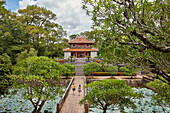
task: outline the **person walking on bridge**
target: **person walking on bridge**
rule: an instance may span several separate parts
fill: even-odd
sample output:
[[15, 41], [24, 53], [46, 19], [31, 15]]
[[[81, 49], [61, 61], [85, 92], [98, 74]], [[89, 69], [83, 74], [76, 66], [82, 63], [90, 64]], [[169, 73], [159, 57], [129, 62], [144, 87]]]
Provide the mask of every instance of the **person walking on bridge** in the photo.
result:
[[79, 85], [78, 89], [79, 95], [80, 97], [80, 93], [82, 90], [81, 89], [81, 85]]
[[75, 87], [74, 82], [72, 86], [73, 93], [74, 95]]

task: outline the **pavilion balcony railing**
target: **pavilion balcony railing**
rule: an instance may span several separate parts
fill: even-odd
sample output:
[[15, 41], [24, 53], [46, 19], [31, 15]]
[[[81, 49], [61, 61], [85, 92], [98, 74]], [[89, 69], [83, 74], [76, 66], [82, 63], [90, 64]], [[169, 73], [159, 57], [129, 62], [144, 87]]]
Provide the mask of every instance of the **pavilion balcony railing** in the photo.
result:
[[76, 47], [71, 47], [71, 49], [91, 49], [93, 47], [86, 47], [82, 46], [78, 46]]

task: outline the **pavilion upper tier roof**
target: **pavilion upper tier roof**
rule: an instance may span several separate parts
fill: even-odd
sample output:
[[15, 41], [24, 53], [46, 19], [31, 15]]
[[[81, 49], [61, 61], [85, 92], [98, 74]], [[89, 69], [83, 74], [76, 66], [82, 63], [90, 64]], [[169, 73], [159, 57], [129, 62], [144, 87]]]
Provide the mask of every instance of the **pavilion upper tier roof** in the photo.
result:
[[90, 40], [89, 40], [86, 38], [82, 36], [78, 37], [77, 35], [76, 39], [74, 39], [68, 42], [70, 44], [75, 43], [73, 44], [78, 43], [88, 43], [89, 45], [89, 43], [93, 44], [94, 42]]
[[72, 49], [68, 48], [62, 51], [66, 52], [70, 52], [68, 51], [73, 52], [92, 52], [90, 51], [94, 52], [97, 52], [99, 50], [97, 49], [92, 48], [90, 49]]

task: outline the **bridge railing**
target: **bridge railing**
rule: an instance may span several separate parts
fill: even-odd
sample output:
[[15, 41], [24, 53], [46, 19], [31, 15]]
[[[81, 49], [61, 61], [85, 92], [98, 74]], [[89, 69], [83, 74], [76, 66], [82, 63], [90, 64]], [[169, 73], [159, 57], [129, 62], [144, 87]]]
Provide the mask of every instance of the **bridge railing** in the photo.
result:
[[[88, 102], [85, 102], [84, 105], [85, 113], [88, 113], [89, 111], [89, 106]], [[87, 81], [86, 80], [86, 76], [84, 74], [84, 85], [86, 85]], [[86, 96], [87, 92], [87, 88], [85, 88], [84, 91], [84, 96]]]
[[68, 95], [69, 91], [71, 88], [71, 86], [75, 78], [73, 77], [75, 76], [73, 76], [64, 94], [60, 100], [58, 104], [57, 102], [57, 109], [56, 113], [60, 113], [61, 110], [66, 99]]

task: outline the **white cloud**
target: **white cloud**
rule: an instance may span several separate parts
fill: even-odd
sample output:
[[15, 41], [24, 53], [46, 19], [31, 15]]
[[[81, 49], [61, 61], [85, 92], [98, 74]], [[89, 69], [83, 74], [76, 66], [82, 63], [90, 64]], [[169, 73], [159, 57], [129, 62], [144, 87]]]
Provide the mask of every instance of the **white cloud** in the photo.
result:
[[21, 0], [23, 1], [19, 1], [19, 5], [20, 9], [23, 9], [27, 7], [27, 5], [35, 5], [37, 2], [33, 0]]
[[36, 4], [36, 5], [45, 7], [53, 12], [57, 15], [57, 19], [56, 22], [63, 26], [63, 27], [67, 32], [68, 36], [72, 34], [76, 34], [87, 30], [90, 30], [91, 25], [92, 21], [91, 21], [89, 16], [87, 16], [85, 11], [81, 8], [82, 6], [81, 1], [83, 0], [36, 0], [38, 1], [30, 0], [23, 0], [19, 2], [20, 8], [24, 8], [28, 5], [31, 5]]

